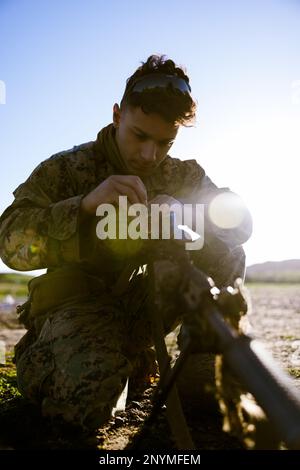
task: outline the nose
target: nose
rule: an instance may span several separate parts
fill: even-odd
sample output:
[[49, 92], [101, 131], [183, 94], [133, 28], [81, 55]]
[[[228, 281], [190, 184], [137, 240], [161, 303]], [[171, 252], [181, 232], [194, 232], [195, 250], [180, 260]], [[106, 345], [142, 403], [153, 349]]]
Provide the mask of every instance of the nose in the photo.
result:
[[141, 155], [142, 159], [144, 162], [149, 164], [154, 162], [156, 161], [157, 147], [155, 143], [156, 142], [148, 142], [143, 145]]

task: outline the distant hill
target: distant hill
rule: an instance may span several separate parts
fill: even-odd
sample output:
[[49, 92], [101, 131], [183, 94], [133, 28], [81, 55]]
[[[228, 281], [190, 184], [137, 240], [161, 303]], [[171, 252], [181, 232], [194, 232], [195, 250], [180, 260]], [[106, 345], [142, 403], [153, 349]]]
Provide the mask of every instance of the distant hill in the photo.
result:
[[262, 263], [252, 265], [248, 267], [247, 266], [246, 279], [247, 282], [270, 282], [293, 283], [300, 283], [300, 259], [290, 259], [292, 260], [276, 261], [270, 261]]
[[[292, 283], [300, 283], [300, 259], [289, 259], [291, 260], [277, 261], [270, 261], [251, 265], [247, 267], [246, 276], [246, 282], [269, 282]], [[27, 285], [29, 281], [34, 276], [20, 273], [0, 273], [0, 298], [7, 294], [18, 295], [26, 295], [27, 291]]]

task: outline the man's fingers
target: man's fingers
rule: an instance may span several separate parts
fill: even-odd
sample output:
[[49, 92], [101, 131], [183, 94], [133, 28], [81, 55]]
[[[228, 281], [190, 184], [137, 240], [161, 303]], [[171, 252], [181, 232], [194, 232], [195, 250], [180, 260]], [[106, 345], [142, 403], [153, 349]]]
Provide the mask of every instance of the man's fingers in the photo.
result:
[[115, 202], [119, 202], [118, 199], [118, 195], [127, 196], [130, 203], [130, 204], [141, 203], [141, 202], [136, 192], [130, 187], [121, 183], [116, 181], [115, 183], [114, 181], [114, 188], [117, 194], [117, 201]]
[[138, 176], [130, 175], [117, 175], [114, 177], [114, 181], [119, 184], [129, 187], [136, 195], [138, 198], [138, 202], [144, 204], [148, 203], [147, 202], [147, 193], [146, 188], [142, 181]]

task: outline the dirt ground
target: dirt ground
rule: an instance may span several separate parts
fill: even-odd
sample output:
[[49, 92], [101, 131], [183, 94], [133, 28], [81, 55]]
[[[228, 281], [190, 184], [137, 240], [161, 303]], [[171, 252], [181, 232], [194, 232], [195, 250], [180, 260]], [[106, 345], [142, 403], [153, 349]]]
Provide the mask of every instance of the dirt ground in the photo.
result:
[[[131, 396], [125, 411], [119, 412], [99, 432], [95, 438], [84, 441], [72, 431], [56, 427], [54, 423], [46, 422], [32, 406], [25, 402], [18, 396], [5, 395], [0, 402], [0, 447], [18, 449], [62, 448], [95, 447], [108, 450], [129, 449], [174, 449], [176, 446], [168, 426], [165, 409], [161, 410], [154, 423], [146, 428], [146, 432], [140, 435], [141, 430], [151, 409], [151, 397], [156, 387], [154, 383], [143, 392]], [[295, 384], [300, 390], [300, 285], [257, 284], [249, 286], [252, 302], [250, 317], [254, 335], [263, 342], [265, 346], [273, 355], [279, 364], [294, 377]], [[189, 428], [197, 449], [242, 449], [242, 445], [236, 438], [222, 431], [222, 420], [213, 403], [206, 400], [197, 389], [197, 383], [185, 375], [183, 381], [184, 397], [184, 407]], [[6, 343], [7, 349], [11, 349], [24, 332], [14, 319], [10, 322], [0, 313], [0, 339]], [[168, 346], [174, 360], [178, 354], [175, 334], [168, 336]], [[14, 367], [10, 364], [0, 367], [0, 375], [9, 371], [10, 385], [15, 386]], [[211, 380], [212, 368], [207, 367], [207, 372], [208, 380]]]

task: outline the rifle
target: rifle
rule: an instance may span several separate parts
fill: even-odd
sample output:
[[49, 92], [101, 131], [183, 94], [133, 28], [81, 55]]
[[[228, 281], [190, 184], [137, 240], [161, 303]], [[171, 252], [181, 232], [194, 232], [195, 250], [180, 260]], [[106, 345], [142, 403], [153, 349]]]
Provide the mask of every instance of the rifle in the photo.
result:
[[[214, 335], [216, 347], [222, 358], [223, 364], [242, 385], [246, 391], [251, 393], [258, 405], [263, 410], [262, 415], [266, 418], [267, 426], [260, 435], [271, 432], [274, 436], [273, 441], [279, 442], [283, 441], [289, 449], [300, 449], [300, 400], [291, 379], [278, 365], [255, 339], [240, 332], [237, 327], [232, 325], [231, 319], [241, 317], [247, 310], [247, 303], [242, 288], [242, 280], [237, 280], [234, 286], [219, 290], [205, 274], [191, 263], [188, 253], [175, 242], [169, 241], [153, 241], [151, 249], [147, 250], [147, 262], [150, 279], [150, 285], [149, 310], [154, 317], [153, 326], [156, 331], [155, 340], [156, 349], [164, 350], [163, 329], [159, 313], [156, 279], [160, 269], [161, 260], [168, 260], [180, 267], [181, 281], [180, 293], [181, 303], [180, 307], [185, 310], [183, 321], [185, 328], [184, 340], [180, 355], [172, 369], [169, 364], [169, 360], [161, 353], [158, 357], [161, 377], [154, 396], [152, 411], [145, 423], [138, 440], [137, 447], [142, 440], [150, 425], [155, 419], [163, 404], [167, 401], [170, 394], [176, 392], [176, 379], [193, 347], [202, 340], [199, 333], [204, 323], [208, 331]], [[181, 441], [181, 448], [194, 448], [188, 432]], [[244, 443], [247, 443], [247, 429], [240, 429]], [[264, 448], [263, 439], [255, 448]], [[270, 442], [269, 436], [265, 436], [266, 442]], [[176, 439], [178, 444], [180, 437]]]

